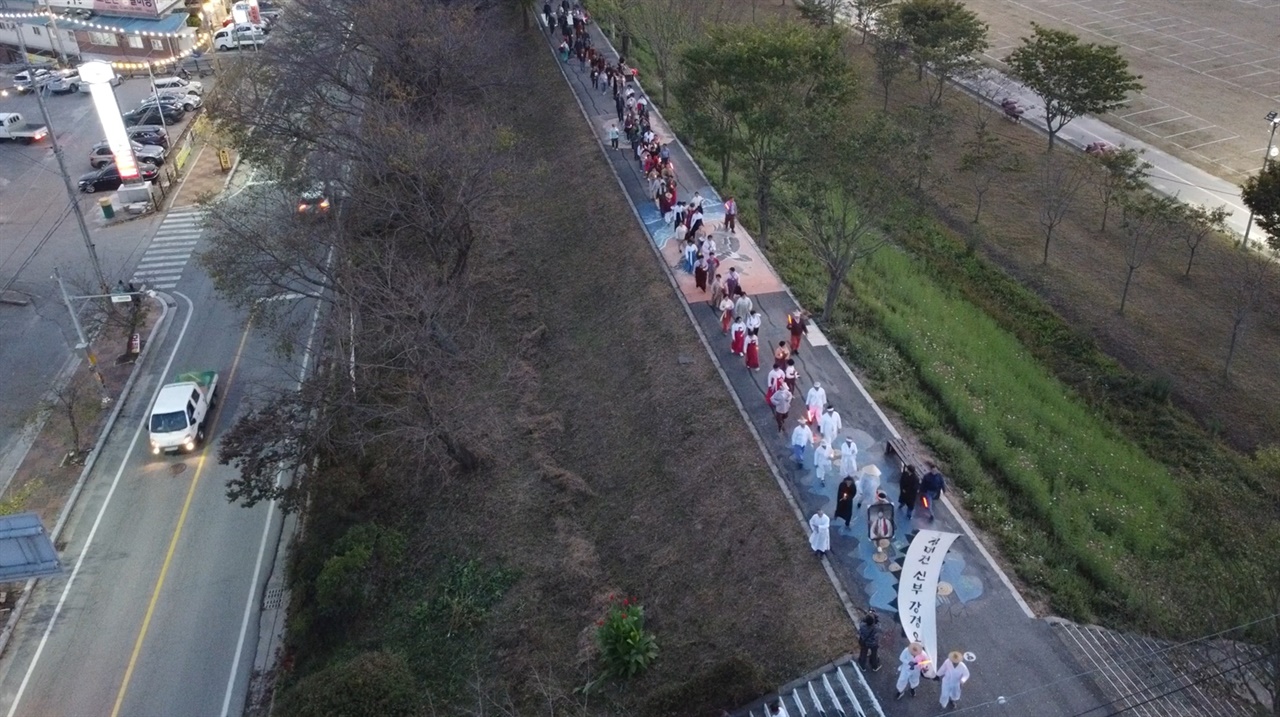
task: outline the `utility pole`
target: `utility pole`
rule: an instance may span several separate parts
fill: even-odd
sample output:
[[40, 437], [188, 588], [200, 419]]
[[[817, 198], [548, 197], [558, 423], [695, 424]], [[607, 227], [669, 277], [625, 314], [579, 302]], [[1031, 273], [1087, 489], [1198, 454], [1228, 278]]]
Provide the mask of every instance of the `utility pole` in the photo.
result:
[[[1266, 172], [1271, 159], [1277, 127], [1280, 127], [1280, 113], [1273, 111], [1267, 114], [1265, 118], [1270, 124], [1270, 133], [1267, 148], [1264, 153], [1262, 171]], [[1247, 222], [1245, 232], [1242, 239], [1241, 246], [1247, 248], [1250, 234], [1254, 219], [1254, 213], [1251, 209]]]
[[55, 268], [53, 277], [57, 283], [64, 303], [70, 315], [77, 336], [78, 344], [76, 348], [83, 351], [88, 362], [91, 370], [99, 385], [103, 405], [109, 404], [112, 400], [105, 386], [105, 382], [98, 368], [96, 357], [93, 353], [66, 288], [61, 277], [59, 270]]
[[[43, 87], [35, 87], [35, 94], [44, 123], [48, 130], [53, 152], [57, 162], [72, 212], [75, 216], [84, 243], [88, 252], [93, 270], [103, 292], [108, 291], [108, 285], [82, 211], [78, 201], [78, 191], [71, 179], [46, 106]], [[33, 73], [23, 32], [23, 24], [19, 23], [16, 28], [24, 68]]]
[[61, 68], [65, 69], [69, 66], [69, 62], [62, 39], [56, 21], [56, 17], [51, 6], [48, 4], [48, 0], [46, 0], [45, 7], [50, 22], [51, 34], [54, 38], [57, 44], [57, 51], [59, 55], [60, 63]]

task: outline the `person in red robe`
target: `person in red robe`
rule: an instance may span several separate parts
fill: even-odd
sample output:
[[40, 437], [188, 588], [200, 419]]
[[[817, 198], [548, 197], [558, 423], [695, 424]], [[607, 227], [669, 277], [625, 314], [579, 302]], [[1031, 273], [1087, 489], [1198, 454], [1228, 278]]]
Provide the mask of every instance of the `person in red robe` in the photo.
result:
[[772, 396], [784, 382], [785, 376], [785, 372], [780, 368], [776, 366], [767, 375], [765, 400], [768, 405], [772, 405]]
[[746, 359], [745, 357], [746, 366], [752, 370], [759, 370], [760, 365], [759, 358], [759, 341], [758, 334], [753, 331], [746, 339]]
[[731, 345], [731, 349], [734, 355], [742, 356], [745, 350], [746, 332], [745, 324], [742, 322], [741, 317], [735, 316], [731, 328], [731, 334], [732, 338]]
[[721, 314], [721, 320], [722, 334], [728, 334], [730, 329], [733, 318], [734, 302], [726, 293], [720, 300], [718, 307], [717, 307]]

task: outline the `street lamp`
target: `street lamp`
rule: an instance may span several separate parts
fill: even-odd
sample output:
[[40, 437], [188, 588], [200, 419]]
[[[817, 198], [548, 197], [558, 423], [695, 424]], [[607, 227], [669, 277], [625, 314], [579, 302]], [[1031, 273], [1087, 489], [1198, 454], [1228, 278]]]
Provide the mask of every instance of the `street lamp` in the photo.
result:
[[112, 151], [120, 178], [125, 183], [137, 181], [140, 175], [135, 155], [110, 83], [115, 74], [113, 69], [109, 63], [95, 60], [83, 63], [79, 69], [81, 79], [88, 84], [93, 102], [108, 143]]
[[[1276, 111], [1271, 111], [1265, 116], [1265, 120], [1270, 124], [1270, 131], [1268, 144], [1263, 159], [1262, 172], [1266, 171], [1272, 159], [1276, 154], [1280, 154], [1274, 144], [1277, 128], [1280, 127], [1280, 114]], [[1242, 246], [1248, 247], [1249, 236], [1254, 218], [1253, 211], [1250, 212], [1242, 242]]]

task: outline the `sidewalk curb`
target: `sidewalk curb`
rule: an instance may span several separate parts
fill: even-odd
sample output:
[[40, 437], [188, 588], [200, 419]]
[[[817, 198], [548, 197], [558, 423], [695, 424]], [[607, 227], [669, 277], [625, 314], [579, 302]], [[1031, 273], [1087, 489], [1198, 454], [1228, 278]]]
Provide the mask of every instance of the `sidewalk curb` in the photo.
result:
[[[168, 334], [170, 297], [165, 294], [157, 294], [161, 304], [162, 314], [150, 331], [146, 343], [134, 364], [134, 368], [118, 396], [95, 445], [86, 459], [85, 464], [78, 479], [61, 511], [55, 526], [50, 532], [50, 538], [55, 544], [87, 482], [89, 476], [137, 380], [152, 352], [151, 348], [156, 344], [155, 337], [161, 326], [165, 327], [164, 335]], [[0, 658], [4, 654], [38, 580], [32, 577], [25, 582], [23, 593], [15, 605], [0, 633]]]

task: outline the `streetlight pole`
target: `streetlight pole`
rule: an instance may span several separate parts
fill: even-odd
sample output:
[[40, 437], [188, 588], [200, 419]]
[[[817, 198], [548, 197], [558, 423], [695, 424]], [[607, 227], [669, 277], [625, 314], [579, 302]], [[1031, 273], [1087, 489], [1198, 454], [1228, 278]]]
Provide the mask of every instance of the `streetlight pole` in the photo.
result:
[[105, 386], [105, 382], [99, 370], [96, 358], [88, 341], [58, 269], [55, 268], [53, 277], [58, 285], [62, 298], [71, 318], [77, 336], [78, 344], [76, 348], [83, 351], [88, 362], [91, 370], [98, 383], [104, 406], [112, 401]]
[[[1265, 117], [1271, 126], [1268, 144], [1263, 159], [1262, 172], [1266, 171], [1270, 163], [1277, 129], [1280, 125], [1280, 114], [1276, 111], [1271, 111]], [[1241, 246], [1248, 247], [1249, 237], [1254, 217], [1254, 213], [1251, 209], [1246, 226], [1246, 230], [1243, 237]]]
[[[78, 201], [78, 191], [74, 185], [68, 172], [63, 154], [57, 140], [57, 134], [54, 130], [44, 97], [44, 88], [38, 86], [35, 93], [38, 105], [45, 125], [48, 130], [53, 152], [57, 162], [67, 195], [71, 210], [75, 217], [84, 243], [88, 252], [94, 273], [103, 291], [107, 291], [108, 285], [82, 211]], [[30, 76], [35, 77], [26, 46], [22, 24], [17, 24], [17, 33], [24, 66]]]

